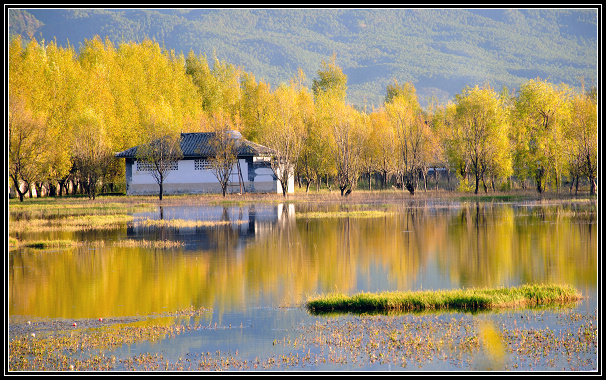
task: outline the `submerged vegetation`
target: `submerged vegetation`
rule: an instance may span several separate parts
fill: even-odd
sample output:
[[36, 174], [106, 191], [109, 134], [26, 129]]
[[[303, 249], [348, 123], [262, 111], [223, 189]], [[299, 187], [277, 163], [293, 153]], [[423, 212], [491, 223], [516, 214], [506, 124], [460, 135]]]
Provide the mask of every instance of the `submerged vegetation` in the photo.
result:
[[433, 291], [362, 293], [349, 296], [342, 294], [335, 294], [313, 297], [307, 302], [307, 307], [310, 311], [317, 312], [335, 311], [352, 312], [393, 311], [414, 311], [448, 309], [461, 310], [482, 310], [498, 308], [532, 306], [557, 302], [567, 302], [580, 300], [582, 296], [574, 287], [563, 285], [525, 285], [516, 288], [476, 289]]
[[203, 307], [198, 309], [190, 308], [154, 315], [120, 318], [81, 319], [74, 322], [62, 320], [49, 320], [12, 323], [12, 337], [9, 344], [9, 371], [57, 371], [112, 370], [123, 366], [129, 369], [136, 363], [142, 363], [136, 358], [118, 358], [114, 355], [105, 356], [105, 352], [127, 345], [148, 341], [152, 342], [167, 338], [172, 338], [186, 330], [192, 330], [191, 326], [182, 326], [174, 322], [171, 317], [199, 317], [212, 311]]
[[[332, 370], [336, 368], [365, 369], [372, 367], [411, 371], [438, 368], [445, 363], [459, 370], [570, 370], [595, 371], [598, 340], [596, 312], [585, 315], [574, 312], [559, 313], [554, 317], [556, 328], [540, 325], [546, 317], [545, 312], [525, 312], [511, 318], [507, 313], [494, 315], [494, 319], [503, 319], [503, 324], [467, 314], [443, 318], [435, 313], [419, 316], [358, 316], [351, 319], [321, 319], [311, 324], [300, 324], [292, 331], [280, 332], [269, 346], [261, 352], [239, 352], [237, 348], [194, 351], [177, 358], [166, 352], [130, 352], [125, 355], [116, 350], [123, 345], [135, 347], [138, 343], [194, 337], [202, 331], [219, 331], [232, 329], [231, 325], [201, 324], [198, 318], [210, 310], [191, 308], [166, 315], [184, 318], [180, 321], [169, 319], [150, 319], [146, 317], [77, 320], [77, 327], [64, 320], [32, 321], [13, 323], [9, 342], [8, 371], [248, 371], [325, 369]], [[233, 326], [240, 330], [251, 326]]]

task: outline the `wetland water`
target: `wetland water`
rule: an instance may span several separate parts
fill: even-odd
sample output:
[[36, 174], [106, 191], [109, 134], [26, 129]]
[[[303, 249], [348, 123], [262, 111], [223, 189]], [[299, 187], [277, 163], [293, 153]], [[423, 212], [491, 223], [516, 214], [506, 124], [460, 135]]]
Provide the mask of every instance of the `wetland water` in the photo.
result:
[[[183, 326], [180, 332], [104, 350], [102, 355], [123, 358], [160, 355], [161, 359], [148, 359], [144, 364], [119, 360], [111, 369], [175, 369], [322, 370], [428, 370], [433, 371], [500, 370], [593, 371], [598, 366], [594, 335], [579, 348], [566, 342], [567, 337], [580, 341], [581, 330], [597, 324], [597, 215], [594, 204], [569, 202], [549, 203], [402, 202], [397, 204], [301, 203], [272, 204], [267, 203], [226, 206], [167, 206], [135, 214], [133, 223], [108, 231], [49, 232], [47, 239], [68, 238], [86, 243], [75, 247], [40, 250], [21, 248], [10, 252], [8, 274], [10, 324], [21, 327], [26, 319], [38, 324], [49, 320], [59, 323], [104, 328], [99, 319], [129, 322], [133, 325]], [[510, 287], [534, 283], [572, 284], [587, 298], [573, 305], [476, 313], [449, 312], [391, 315], [312, 315], [303, 307], [308, 295], [338, 291], [348, 293], [394, 290], [431, 290], [482, 287]], [[178, 241], [179, 246], [159, 249], [140, 246], [121, 246], [109, 244], [128, 239]], [[203, 310], [195, 315], [170, 315], [174, 310]], [[193, 226], [186, 221], [213, 221], [210, 225]], [[493, 335], [499, 337], [492, 347], [484, 343]], [[558, 340], [567, 352], [548, 345]], [[148, 221], [166, 220], [164, 225]]]

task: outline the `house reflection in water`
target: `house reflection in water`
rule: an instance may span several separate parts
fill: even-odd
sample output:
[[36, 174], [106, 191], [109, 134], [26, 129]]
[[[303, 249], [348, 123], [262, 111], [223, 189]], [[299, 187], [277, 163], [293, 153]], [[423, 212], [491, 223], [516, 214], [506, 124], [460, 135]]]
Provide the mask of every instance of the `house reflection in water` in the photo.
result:
[[[184, 243], [183, 250], [204, 250], [239, 249], [259, 238], [269, 235], [274, 229], [284, 227], [294, 221], [295, 211], [293, 204], [261, 205], [227, 206], [161, 206], [158, 211], [134, 214], [134, 225], [127, 229], [127, 238], [133, 239], [176, 241]], [[167, 225], [145, 225], [144, 220], [161, 220], [167, 221]], [[190, 226], [192, 222], [201, 222], [196, 226]]]

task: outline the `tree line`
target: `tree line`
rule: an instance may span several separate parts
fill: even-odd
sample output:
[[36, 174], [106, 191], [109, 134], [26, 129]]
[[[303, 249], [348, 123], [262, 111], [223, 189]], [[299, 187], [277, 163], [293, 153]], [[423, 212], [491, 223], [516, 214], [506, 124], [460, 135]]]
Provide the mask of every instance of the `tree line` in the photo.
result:
[[[12, 40], [9, 47], [9, 183], [22, 199], [34, 187], [37, 194], [64, 195], [69, 189], [94, 197], [100, 191], [114, 191], [116, 185], [124, 183], [124, 162], [113, 157], [116, 152], [185, 132], [237, 130], [247, 139], [269, 147], [274, 151], [273, 162], [293, 168], [295, 177], [308, 188], [323, 181], [338, 188], [343, 197], [355, 190], [362, 176], [380, 178], [380, 187], [397, 186], [413, 194], [427, 181], [428, 172], [443, 169], [459, 178], [459, 189], [476, 192], [510, 188], [514, 182], [520, 186], [534, 186], [540, 194], [550, 187], [559, 190], [565, 177], [573, 182], [587, 177], [592, 195], [597, 192], [597, 95], [595, 89], [577, 92], [565, 85], [557, 85], [538, 78], [526, 82], [514, 93], [504, 89], [498, 92], [488, 85], [466, 87], [447, 105], [432, 101], [424, 110], [420, 107], [414, 85], [393, 80], [387, 88], [383, 105], [365, 111], [347, 102], [347, 78], [333, 57], [323, 63], [308, 89], [305, 75], [300, 69], [289, 82], [273, 88], [263, 80], [257, 81], [253, 74], [222, 60], [191, 52], [186, 56], [163, 48], [153, 41], [115, 43], [97, 37], [84, 42], [78, 53], [73, 46], [61, 47], [54, 42]], [[274, 165], [277, 177], [292, 175]]]

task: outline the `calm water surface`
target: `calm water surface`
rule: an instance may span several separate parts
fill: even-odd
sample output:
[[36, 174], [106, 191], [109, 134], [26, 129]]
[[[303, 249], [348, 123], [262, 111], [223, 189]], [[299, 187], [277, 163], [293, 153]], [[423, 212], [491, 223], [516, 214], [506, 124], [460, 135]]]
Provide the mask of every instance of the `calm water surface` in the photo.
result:
[[[77, 240], [106, 243], [53, 251], [19, 250], [11, 253], [9, 272], [9, 308], [11, 316], [74, 319], [158, 314], [192, 307], [213, 309], [197, 317], [177, 319], [178, 323], [209, 326], [175, 338], [125, 347], [117, 351], [117, 355], [132, 355], [138, 352], [160, 352], [168, 359], [210, 351], [237, 351], [241, 356], [280, 352], [273, 341], [299, 328], [330, 317], [312, 316], [301, 306], [309, 295], [336, 291], [350, 293], [363, 291], [448, 289], [476, 287], [506, 287], [532, 283], [563, 283], [575, 286], [588, 298], [573, 307], [580, 313], [595, 313], [597, 297], [597, 225], [595, 207], [591, 213], [579, 204], [551, 205], [531, 203], [436, 203], [387, 205], [315, 204], [261, 204], [223, 207], [195, 206], [163, 207], [153, 212], [136, 214], [133, 225], [109, 232], [74, 233]], [[167, 249], [111, 247], [111, 243], [125, 239], [166, 240], [183, 242], [183, 246]], [[148, 219], [226, 221], [230, 223], [205, 227], [148, 227], [140, 222]], [[366, 369], [391, 370], [388, 365], [374, 365], [368, 368], [323, 365], [318, 370]], [[450, 366], [447, 361], [424, 369], [450, 370], [471, 369]], [[342, 212], [351, 212], [353, 217], [343, 217]]]

